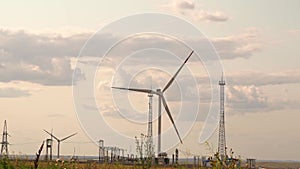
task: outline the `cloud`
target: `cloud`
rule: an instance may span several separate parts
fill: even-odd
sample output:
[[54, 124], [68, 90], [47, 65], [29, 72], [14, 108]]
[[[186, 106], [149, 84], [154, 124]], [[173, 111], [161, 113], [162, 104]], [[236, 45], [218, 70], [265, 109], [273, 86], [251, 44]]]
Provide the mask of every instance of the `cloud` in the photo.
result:
[[80, 49], [88, 37], [89, 34], [76, 34], [69, 37], [63, 37], [60, 35], [34, 34], [26, 32], [22, 30], [17, 31], [13, 31], [0, 29], [0, 70], [1, 82], [9, 82], [17, 80], [32, 82], [44, 85], [71, 85], [72, 81], [72, 76], [73, 70], [70, 64], [70, 58], [78, 55]]
[[264, 109], [268, 108], [268, 101], [267, 97], [263, 96], [262, 92], [255, 86], [238, 86], [234, 85], [236, 86], [228, 86], [228, 91], [226, 92], [227, 96], [226, 98], [227, 98], [228, 107], [235, 111], [239, 112], [250, 111], [250, 112], [259, 110], [260, 111]]
[[0, 82], [0, 98], [11, 98], [26, 97], [32, 95], [32, 94], [37, 92], [40, 91], [40, 85], [35, 84], [27, 82], [17, 81], [11, 81], [13, 82], [5, 83]]
[[[281, 85], [292, 84], [296, 84], [300, 83], [300, 70], [286, 70], [277, 72], [273, 72], [269, 73], [251, 70], [243, 70], [245, 71], [241, 71], [232, 73], [226, 73], [225, 78], [226, 78], [226, 82], [228, 85], [235, 86], [233, 85], [242, 86], [252, 86], [252, 85], [260, 87], [260, 86]], [[200, 84], [204, 85], [208, 85], [210, 82], [208, 78], [210, 77], [202, 76], [196, 76], [197, 80]]]
[[275, 72], [271, 73], [267, 73], [255, 71], [242, 71], [238, 73], [236, 73], [230, 74], [226, 76], [227, 81], [231, 84], [238, 85], [253, 85], [257, 86], [276, 85], [289, 84], [296, 83], [300, 83], [300, 71], [298, 70], [289, 70], [287, 71]]
[[261, 37], [258, 29], [256, 28], [247, 28], [243, 33], [236, 35], [218, 38], [211, 38], [212, 42], [215, 47], [221, 58], [222, 59], [227, 59], [244, 58], [248, 58], [252, 56], [255, 52], [258, 52], [262, 50], [264, 44]]
[[56, 35], [50, 34], [35, 34], [27, 32], [28, 31], [20, 30], [16, 31], [0, 29], [0, 44], [1, 50], [6, 52], [6, 53], [10, 54], [9, 57], [4, 57], [6, 56], [1, 55], [1, 59], [9, 60], [20, 59], [24, 62], [28, 61], [32, 63], [33, 62], [37, 64], [43, 63], [40, 57], [46, 58], [50, 58], [54, 56], [56, 57], [71, 56], [77, 56], [80, 49], [86, 40], [90, 35], [90, 33], [79, 33], [66, 37], [61, 36], [63, 35], [57, 34]]
[[195, 8], [195, 6], [196, 6], [194, 1], [182, 0], [178, 1], [174, 1], [173, 4], [176, 9], [181, 10], [186, 10], [186, 9], [190, 10]]
[[223, 22], [228, 20], [230, 18], [227, 15], [220, 11], [216, 11], [212, 12], [203, 10], [199, 10], [201, 11], [198, 11], [194, 13], [193, 14], [193, 18], [198, 21], [202, 21], [215, 22]]
[[[1, 82], [22, 81], [26, 81], [46, 85], [71, 85], [73, 73], [75, 70], [75, 81], [85, 79], [84, 73], [79, 69], [74, 70], [74, 64], [72, 65], [82, 46], [92, 33], [81, 33], [70, 35], [64, 38], [62, 35], [44, 34], [33, 34], [22, 30], [18, 31], [12, 31], [0, 29], [0, 70]], [[257, 29], [251, 28], [240, 34], [231, 36], [211, 39], [222, 59], [247, 58], [251, 57], [255, 53], [262, 49], [262, 43], [259, 37]], [[109, 64], [110, 68], [119, 63], [123, 55], [127, 56], [140, 49], [160, 47], [168, 51], [176, 52], [178, 56], [185, 56], [187, 52], [186, 48], [178, 42], [166, 37], [146, 35], [140, 35], [132, 38], [125, 41], [113, 51], [111, 51], [111, 57], [106, 57], [105, 61]], [[171, 59], [171, 55], [162, 51], [157, 51], [153, 54], [154, 51], [146, 52], [140, 52], [138, 57], [133, 57], [132, 62], [136, 62], [141, 57], [145, 58], [144, 61], [153, 65], [160, 64], [166, 65], [170, 67], [179, 60]], [[90, 56], [90, 58], [96, 58], [98, 55], [97, 51], [110, 41], [113, 41], [117, 36], [110, 33], [95, 35], [98, 43], [90, 45], [87, 53], [83, 54], [85, 56]], [[96, 65], [100, 64], [94, 60], [93, 61], [79, 64], [91, 64]], [[190, 39], [191, 43], [201, 43], [201, 40]], [[192, 58], [191, 62], [196, 60]]]
[[298, 100], [293, 100], [286, 98], [275, 98], [265, 95], [259, 87], [253, 85], [249, 86], [243, 86], [235, 85], [233, 86], [227, 86], [226, 97], [226, 107], [230, 110], [226, 111], [232, 114], [239, 113], [249, 113], [268, 112], [276, 110], [291, 109], [300, 109], [300, 105], [299, 107], [300, 101]]
[[26, 90], [16, 89], [18, 88], [13, 88], [7, 87], [9, 88], [0, 88], [0, 98], [13, 98], [22, 97], [26, 97], [31, 95], [30, 91]]
[[228, 20], [229, 18], [226, 14], [220, 11], [208, 11], [201, 8], [203, 8], [197, 1], [191, 0], [173, 0], [172, 2], [166, 5], [163, 5], [163, 8], [170, 10], [174, 12], [185, 16], [191, 18], [196, 21], [214, 22], [224, 22]]
[[71, 70], [70, 59], [66, 58], [51, 58], [51, 59], [48, 63], [48, 67], [47, 69], [43, 69], [37, 65], [22, 63], [11, 62], [9, 63], [5, 63], [1, 71], [0, 70], [1, 81], [4, 82], [9, 82], [18, 80], [21, 81], [26, 81], [34, 83], [36, 83], [44, 85], [71, 85], [72, 81], [73, 68]]
[[[264, 93], [265, 86], [280, 85], [295, 83], [300, 83], [300, 71], [294, 70], [289, 71], [285, 71], [268, 73], [255, 71], [244, 71], [236, 73], [230, 73], [226, 74], [227, 89], [226, 90], [227, 97], [226, 104], [229, 112], [234, 114], [249, 113], [268, 112], [276, 110], [291, 109], [289, 108], [297, 109], [297, 106], [300, 102], [296, 100], [288, 100], [285, 98], [274, 98], [274, 97]], [[204, 76], [196, 75], [191, 77], [187, 76], [188, 74], [184, 68], [177, 78], [175, 83], [166, 91], [165, 95], [173, 111], [177, 103], [183, 102], [182, 97], [186, 99], [184, 105], [191, 103], [200, 102], [201, 106], [201, 111], [203, 111], [203, 105], [208, 104], [212, 101], [211, 92], [212, 88], [219, 90], [218, 84], [209, 85], [210, 81], [208, 76]], [[139, 88], [148, 88], [151, 84], [155, 88], [164, 86], [173, 74], [178, 68], [176, 65], [180, 65], [176, 61], [170, 72], [172, 74], [167, 74], [160, 70], [145, 70], [136, 74], [134, 70], [142, 70], [137, 66], [130, 64], [120, 68], [115, 77], [116, 82], [113, 86], [127, 87], [127, 86]], [[123, 96], [120, 100], [124, 102], [124, 100], [132, 97], [127, 97], [133, 93], [124, 91], [112, 90], [119, 96]], [[121, 111], [129, 117], [134, 116], [134, 111], [127, 111], [124, 107], [131, 104], [125, 104], [120, 107], [125, 109]], [[101, 83], [102, 91], [100, 93], [106, 93], [104, 91], [110, 91], [110, 83]], [[111, 115], [116, 114], [114, 109], [111, 107], [104, 111], [106, 115]], [[195, 77], [198, 84], [198, 86], [193, 85], [193, 77]], [[142, 63], [138, 66], [147, 67], [148, 66]], [[219, 100], [217, 95], [213, 101], [214, 102]], [[134, 98], [139, 98], [142, 96], [135, 95]], [[187, 63], [187, 67], [191, 66], [191, 63]], [[200, 100], [197, 96], [197, 92], [199, 92]], [[136, 102], [141, 101], [141, 99], [133, 101]], [[102, 88], [104, 84], [106, 88]], [[136, 61], [135, 63], [140, 63]], [[176, 83], [180, 86], [178, 87]]]
[[[295, 109], [299, 109], [300, 100], [294, 99], [284, 96], [277, 97], [269, 94], [265, 94], [264, 91], [269, 88], [272, 88], [273, 91], [277, 84], [279, 88], [289, 84], [300, 84], [300, 70], [288, 70], [290, 71], [285, 71], [268, 73], [255, 71], [243, 71], [236, 73], [231, 73], [226, 74], [226, 86], [225, 90], [226, 96], [226, 105], [229, 113], [238, 114], [243, 113], [247, 113], [268, 112], [276, 110]], [[200, 82], [201, 86], [199, 89], [202, 103], [204, 101], [208, 103], [212, 97], [209, 91], [209, 82], [204, 80], [207, 78], [198, 76], [197, 79]], [[212, 84], [212, 87], [216, 87], [219, 88], [218, 84]]]

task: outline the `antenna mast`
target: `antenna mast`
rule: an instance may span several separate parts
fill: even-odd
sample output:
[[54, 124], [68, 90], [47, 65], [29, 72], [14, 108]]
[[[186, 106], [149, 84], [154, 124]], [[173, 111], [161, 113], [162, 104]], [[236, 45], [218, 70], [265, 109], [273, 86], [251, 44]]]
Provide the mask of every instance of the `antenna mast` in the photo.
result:
[[220, 91], [220, 113], [219, 130], [219, 134], [218, 151], [219, 155], [222, 161], [225, 159], [226, 155], [226, 146], [225, 129], [225, 119], [224, 100], [224, 91], [225, 81], [223, 79], [223, 72], [222, 74], [221, 81], [219, 81]]
[[1, 152], [1, 156], [6, 155], [6, 156], [10, 155], [8, 153], [8, 143], [9, 145], [8, 141], [8, 137], [7, 126], [6, 119], [4, 122], [3, 134], [2, 139], [1, 145], [2, 143]]

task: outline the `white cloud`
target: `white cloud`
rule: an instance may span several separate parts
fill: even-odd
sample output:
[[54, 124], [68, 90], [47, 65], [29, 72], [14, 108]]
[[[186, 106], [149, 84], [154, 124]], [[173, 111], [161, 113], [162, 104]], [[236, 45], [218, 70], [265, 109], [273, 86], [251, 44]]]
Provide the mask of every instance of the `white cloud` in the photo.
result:
[[9, 98], [26, 97], [32, 95], [32, 94], [37, 92], [40, 90], [40, 86], [39, 85], [27, 82], [17, 81], [11, 81], [13, 82], [5, 83], [1, 83], [0, 81], [0, 98]]
[[22, 90], [14, 88], [10, 88], [11, 87], [7, 88], [0, 88], [0, 98], [11, 98], [22, 97], [26, 97], [31, 95], [30, 91], [26, 90]]
[[170, 3], [162, 6], [165, 8], [165, 9], [170, 11], [170, 10], [174, 12], [188, 17], [191, 18], [196, 21], [214, 22], [224, 22], [228, 20], [229, 18], [224, 12], [218, 11], [208, 11], [203, 9], [203, 8], [197, 1], [193, 0], [174, 0]]
[[229, 18], [226, 14], [220, 11], [216, 11], [212, 12], [210, 11], [200, 10], [198, 11], [193, 13], [193, 15], [192, 15], [195, 20], [198, 21], [216, 22], [223, 22], [228, 20]]

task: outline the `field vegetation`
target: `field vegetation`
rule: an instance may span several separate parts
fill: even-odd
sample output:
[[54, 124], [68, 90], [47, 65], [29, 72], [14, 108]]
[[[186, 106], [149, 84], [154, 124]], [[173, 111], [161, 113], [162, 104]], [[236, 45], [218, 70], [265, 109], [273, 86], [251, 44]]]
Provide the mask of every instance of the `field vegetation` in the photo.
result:
[[[58, 160], [54, 161], [38, 161], [38, 163], [37, 168], [44, 169], [144, 169], [151, 168], [156, 169], [164, 168], [168, 169], [172, 169], [199, 168], [204, 168], [206, 167], [195, 166], [191, 164], [179, 164], [175, 166], [176, 165], [143, 165], [139, 162], [132, 164], [129, 165], [117, 163], [110, 164], [108, 163], [100, 164], [97, 162], [87, 162], [83, 163], [76, 161], [71, 161]], [[19, 159], [17, 158], [12, 159], [6, 158], [5, 157], [0, 159], [0, 169], [32, 169], [36, 168], [34, 160]], [[232, 165], [223, 165], [223, 163], [217, 161], [217, 158], [212, 164], [212, 168], [217, 168], [215, 169], [222, 168], [237, 168], [236, 166]]]

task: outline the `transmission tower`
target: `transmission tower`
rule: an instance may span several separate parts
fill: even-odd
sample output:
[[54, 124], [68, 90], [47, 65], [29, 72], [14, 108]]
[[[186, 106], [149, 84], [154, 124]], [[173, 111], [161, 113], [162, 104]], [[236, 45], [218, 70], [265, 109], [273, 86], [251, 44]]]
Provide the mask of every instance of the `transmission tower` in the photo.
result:
[[8, 143], [9, 145], [8, 141], [7, 137], [8, 139], [7, 124], [5, 119], [4, 124], [3, 133], [2, 140], [1, 145], [2, 143], [1, 152], [1, 156], [5, 155], [6, 156], [10, 155], [8, 153]]
[[148, 94], [149, 100], [149, 108], [148, 125], [147, 142], [147, 148], [146, 146], [147, 155], [148, 157], [152, 157], [154, 154], [153, 140], [152, 123], [152, 108], [153, 94]]
[[219, 81], [220, 91], [220, 113], [219, 130], [219, 135], [218, 148], [218, 152], [221, 159], [222, 160], [224, 160], [226, 156], [226, 146], [225, 129], [225, 119], [224, 100], [224, 90], [225, 82], [223, 78], [223, 74], [222, 73], [221, 81]]

